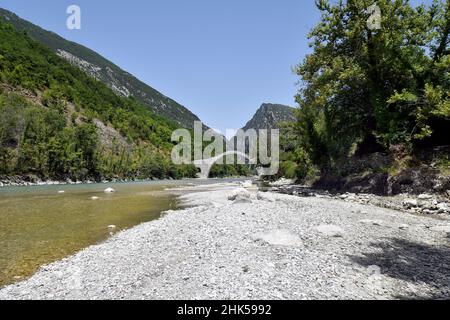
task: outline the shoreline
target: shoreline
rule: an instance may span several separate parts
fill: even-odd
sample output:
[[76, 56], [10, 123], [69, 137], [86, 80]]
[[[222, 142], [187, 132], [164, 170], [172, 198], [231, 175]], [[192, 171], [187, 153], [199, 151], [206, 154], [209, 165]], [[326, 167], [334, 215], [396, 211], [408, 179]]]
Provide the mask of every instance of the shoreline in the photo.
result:
[[[20, 180], [20, 182], [8, 180], [0, 180], [0, 188], [15, 187], [22, 187], [45, 186], [55, 186], [62, 185], [60, 186], [77, 185], [105, 184], [112, 183], [137, 183], [141, 182], [164, 181], [174, 181], [174, 179], [126, 179], [122, 180], [118, 179], [98, 181], [91, 180], [81, 181], [70, 181], [46, 180], [44, 181], [40, 180], [36, 182], [31, 182], [23, 180]], [[189, 178], [184, 179], [179, 180], [189, 180]]]
[[301, 197], [316, 197], [326, 199], [335, 199], [353, 203], [371, 205], [383, 208], [391, 209], [409, 214], [413, 214], [439, 217], [441, 216], [450, 216], [450, 189], [446, 195], [434, 194], [403, 194], [388, 196], [382, 196], [369, 193], [331, 193], [328, 191], [320, 190], [293, 184], [287, 184], [283, 185], [273, 185], [269, 190], [278, 193]]
[[369, 205], [350, 203], [338, 199], [305, 198], [241, 188], [237, 184], [219, 184], [175, 189], [186, 209], [166, 212], [161, 219], [140, 225], [119, 233], [102, 244], [91, 246], [68, 258], [44, 267], [30, 279], [0, 290], [0, 300], [11, 299], [173, 299], [177, 300], [214, 299], [392, 299], [407, 298], [450, 298], [450, 284], [447, 275], [449, 271], [448, 243], [450, 220], [411, 215]]
[[[136, 183], [157, 182], [163, 182], [165, 181], [170, 182], [177, 181], [200, 180], [205, 180], [200, 178], [191, 178], [173, 179], [169, 178], [165, 179], [117, 179], [97, 181], [92, 180], [80, 181], [68, 181], [48, 180], [44, 181], [40, 180], [36, 182], [30, 182], [21, 179], [20, 182], [3, 179], [0, 176], [0, 191], [2, 188], [15, 187], [25, 187], [48, 186], [64, 186], [81, 185], [104, 184]], [[211, 181], [218, 180], [251, 180], [253, 177], [225, 177], [223, 178], [210, 178], [206, 179]]]

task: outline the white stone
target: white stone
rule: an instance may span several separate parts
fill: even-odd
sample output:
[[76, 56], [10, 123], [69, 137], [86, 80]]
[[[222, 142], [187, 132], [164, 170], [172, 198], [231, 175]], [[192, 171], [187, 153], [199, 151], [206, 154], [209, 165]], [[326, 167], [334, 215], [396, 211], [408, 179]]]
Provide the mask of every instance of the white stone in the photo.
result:
[[248, 180], [244, 182], [241, 182], [241, 186], [244, 188], [252, 188], [253, 186], [253, 184], [251, 180]]
[[98, 197], [95, 196], [91, 197], [91, 200], [97, 200], [100, 198]]
[[359, 223], [372, 225], [377, 226], [383, 226], [384, 222], [385, 221], [379, 220], [363, 219], [364, 220], [360, 220]]
[[267, 193], [259, 192], [258, 191], [257, 198], [258, 200], [262, 201], [273, 202], [275, 201], [273, 195]]
[[450, 211], [450, 209], [447, 203], [440, 203], [436, 206], [437, 208], [439, 213], [446, 213]]
[[328, 237], [343, 237], [345, 232], [344, 231], [341, 227], [333, 225], [322, 225], [317, 227], [316, 226], [315, 230]]
[[245, 189], [241, 188], [239, 189], [234, 190], [228, 198], [228, 200], [233, 201], [243, 201], [247, 200], [250, 201], [251, 197], [251, 193]]
[[59, 193], [57, 194], [64, 194], [66, 192], [62, 190], [57, 192]]
[[405, 199], [403, 203], [406, 208], [411, 208], [418, 207], [419, 204], [417, 200], [413, 199]]
[[271, 183], [271, 186], [282, 186], [294, 184], [295, 181], [294, 180], [282, 178], [282, 179], [279, 180], [275, 182]]
[[423, 200], [428, 200], [433, 198], [433, 196], [428, 194], [422, 194], [418, 196], [418, 199]]
[[103, 191], [106, 193], [115, 193], [116, 191], [112, 188], [108, 188]]
[[263, 241], [271, 245], [280, 246], [302, 246], [302, 240], [296, 235], [287, 230], [273, 230], [269, 232], [257, 234], [255, 237], [255, 240]]

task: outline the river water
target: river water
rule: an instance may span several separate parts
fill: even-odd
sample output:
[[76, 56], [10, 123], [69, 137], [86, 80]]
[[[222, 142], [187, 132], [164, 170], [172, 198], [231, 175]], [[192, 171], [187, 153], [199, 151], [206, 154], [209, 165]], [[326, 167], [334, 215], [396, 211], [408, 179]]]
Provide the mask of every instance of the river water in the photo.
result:
[[[73, 254], [82, 249], [105, 240], [112, 235], [109, 226], [116, 226], [115, 232], [133, 227], [139, 224], [160, 218], [163, 211], [180, 208], [176, 196], [165, 189], [182, 186], [214, 183], [214, 180], [185, 180], [181, 181], [165, 181], [137, 183], [52, 186], [0, 188], [0, 287], [25, 279], [37, 271], [40, 266], [56, 261]], [[115, 189], [116, 193], [105, 195], [104, 191], [108, 186]], [[99, 199], [93, 200], [93, 196]]]

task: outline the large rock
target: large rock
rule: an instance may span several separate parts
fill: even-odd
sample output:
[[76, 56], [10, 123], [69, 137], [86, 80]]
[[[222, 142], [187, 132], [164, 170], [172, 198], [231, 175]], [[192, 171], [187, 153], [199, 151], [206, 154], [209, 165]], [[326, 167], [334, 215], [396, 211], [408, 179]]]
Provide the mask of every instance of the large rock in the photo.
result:
[[450, 212], [450, 209], [447, 203], [438, 203], [436, 207], [438, 211], [438, 213], [446, 213]]
[[115, 193], [116, 192], [115, 189], [111, 188], [108, 188], [104, 190], [104, 193]]
[[296, 235], [287, 230], [273, 230], [266, 233], [260, 233], [255, 236], [255, 240], [265, 242], [271, 245], [278, 246], [302, 246], [302, 240]]
[[329, 237], [343, 237], [345, 233], [343, 229], [341, 227], [333, 225], [322, 225], [317, 227], [314, 229], [323, 235]]
[[418, 197], [418, 199], [423, 200], [429, 200], [433, 198], [433, 196], [428, 194], [420, 194]]
[[228, 200], [233, 201], [235, 202], [233, 203], [251, 203], [251, 193], [245, 189], [241, 188], [233, 191], [233, 192], [228, 198]]
[[415, 208], [419, 206], [419, 204], [417, 200], [413, 199], [405, 199], [403, 203], [404, 207], [406, 207], [408, 209]]
[[273, 194], [268, 193], [258, 192], [257, 197], [258, 200], [263, 201], [270, 202], [274, 202], [275, 200]]
[[282, 178], [281, 179], [275, 182], [271, 183], [271, 186], [276, 186], [274, 187], [283, 186], [290, 185], [295, 183], [295, 180]]
[[241, 182], [241, 186], [244, 188], [252, 188], [253, 186], [253, 182], [250, 180], [246, 180], [248, 181]]

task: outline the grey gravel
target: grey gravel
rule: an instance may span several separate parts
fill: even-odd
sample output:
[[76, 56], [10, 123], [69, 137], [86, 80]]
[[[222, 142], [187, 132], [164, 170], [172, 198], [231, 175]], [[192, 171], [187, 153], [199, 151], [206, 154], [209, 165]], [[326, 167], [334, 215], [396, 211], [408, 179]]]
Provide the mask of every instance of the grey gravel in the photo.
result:
[[[250, 202], [235, 203], [232, 199], [237, 185], [219, 185], [180, 190], [181, 198], [189, 208], [183, 210], [167, 212], [163, 218], [117, 234], [104, 243], [90, 247], [69, 258], [44, 267], [32, 278], [0, 290], [0, 299], [244, 299], [373, 299], [450, 298], [449, 220], [444, 217], [439, 218], [413, 215], [378, 207], [339, 200], [313, 197], [304, 198], [271, 193], [257, 195], [257, 190], [250, 190]], [[342, 234], [341, 238], [325, 236], [320, 231], [325, 226]], [[372, 223], [361, 223], [361, 219], [384, 222], [376, 226]]]

